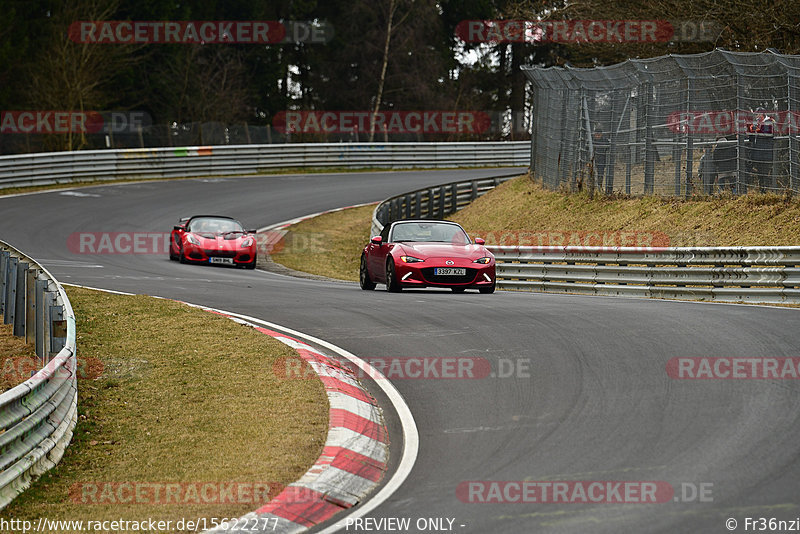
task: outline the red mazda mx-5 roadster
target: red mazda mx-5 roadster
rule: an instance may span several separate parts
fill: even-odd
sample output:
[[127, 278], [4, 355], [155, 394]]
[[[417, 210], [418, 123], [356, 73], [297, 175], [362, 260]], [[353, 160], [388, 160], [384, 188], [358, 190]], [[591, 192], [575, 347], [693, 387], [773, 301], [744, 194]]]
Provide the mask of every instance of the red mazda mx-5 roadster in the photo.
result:
[[377, 283], [384, 283], [389, 291], [396, 292], [404, 288], [423, 287], [436, 287], [449, 288], [458, 293], [467, 289], [477, 289], [482, 293], [492, 293], [495, 289], [495, 257], [485, 248], [483, 239], [476, 238], [474, 244], [460, 225], [450, 221], [422, 219], [418, 220], [402, 220], [386, 225], [380, 235], [372, 237], [369, 243], [364, 247], [360, 264], [360, 287], [365, 290], [374, 289]]

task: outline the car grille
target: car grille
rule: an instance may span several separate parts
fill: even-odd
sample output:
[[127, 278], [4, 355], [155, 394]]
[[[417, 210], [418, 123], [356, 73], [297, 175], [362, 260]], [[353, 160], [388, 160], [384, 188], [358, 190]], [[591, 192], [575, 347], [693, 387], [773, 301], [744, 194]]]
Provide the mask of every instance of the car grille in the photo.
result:
[[478, 270], [471, 268], [466, 268], [466, 274], [463, 276], [438, 276], [434, 275], [434, 267], [429, 267], [421, 270], [426, 281], [433, 283], [468, 283], [473, 281]]
[[225, 250], [209, 249], [205, 249], [204, 251], [207, 256], [212, 257], [223, 257], [232, 258], [236, 256], [236, 251]]

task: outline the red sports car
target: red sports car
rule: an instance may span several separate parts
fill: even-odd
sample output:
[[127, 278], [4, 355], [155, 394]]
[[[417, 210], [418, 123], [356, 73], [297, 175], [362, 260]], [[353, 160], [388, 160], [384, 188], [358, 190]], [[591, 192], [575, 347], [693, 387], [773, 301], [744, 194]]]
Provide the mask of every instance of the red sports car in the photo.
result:
[[229, 217], [210, 215], [199, 215], [182, 219], [172, 229], [170, 243], [170, 260], [178, 260], [182, 263], [197, 263], [241, 266], [250, 269], [255, 269], [257, 258], [256, 230], [245, 230], [240, 222]]
[[422, 219], [418, 220], [402, 220], [386, 225], [379, 236], [374, 236], [365, 247], [361, 256], [360, 271], [360, 287], [365, 290], [375, 289], [376, 283], [385, 283], [388, 291], [397, 292], [403, 288], [422, 287], [438, 287], [449, 288], [456, 292], [477, 288], [481, 293], [493, 293], [495, 289], [495, 257], [485, 248], [483, 239], [476, 238], [474, 244], [461, 226], [454, 222]]

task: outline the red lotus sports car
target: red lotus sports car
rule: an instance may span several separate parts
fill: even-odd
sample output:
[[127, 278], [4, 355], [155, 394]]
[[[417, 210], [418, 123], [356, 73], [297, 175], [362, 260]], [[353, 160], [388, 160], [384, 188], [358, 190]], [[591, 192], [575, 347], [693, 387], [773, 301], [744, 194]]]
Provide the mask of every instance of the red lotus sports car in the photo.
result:
[[197, 263], [241, 266], [250, 269], [255, 269], [257, 258], [256, 230], [245, 230], [240, 222], [229, 217], [209, 215], [197, 215], [180, 219], [178, 224], [172, 228], [170, 243], [170, 260], [178, 260], [182, 263]]
[[375, 289], [376, 283], [385, 283], [388, 291], [397, 292], [404, 288], [423, 287], [436, 287], [449, 288], [455, 292], [461, 292], [467, 289], [477, 289], [482, 293], [493, 293], [495, 289], [495, 257], [485, 248], [483, 239], [476, 238], [474, 244], [461, 226], [449, 221], [424, 219], [420, 220], [402, 220], [386, 225], [380, 235], [372, 237], [363, 250], [360, 265], [360, 287], [365, 290]]

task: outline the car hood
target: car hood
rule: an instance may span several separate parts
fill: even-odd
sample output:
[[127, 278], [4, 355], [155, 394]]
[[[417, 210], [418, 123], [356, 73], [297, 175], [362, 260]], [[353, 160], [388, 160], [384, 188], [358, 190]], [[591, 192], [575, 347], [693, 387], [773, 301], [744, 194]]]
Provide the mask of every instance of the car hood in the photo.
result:
[[250, 237], [250, 234], [220, 234], [198, 233], [192, 232], [192, 235], [199, 239], [202, 246], [210, 248], [213, 247], [229, 248], [238, 246], [245, 238]]
[[462, 245], [446, 243], [406, 242], [404, 243], [398, 243], [397, 246], [401, 248], [405, 254], [417, 257], [421, 259], [454, 257], [465, 258], [472, 260], [491, 255], [487, 249], [482, 245], [473, 244], [467, 245]]

